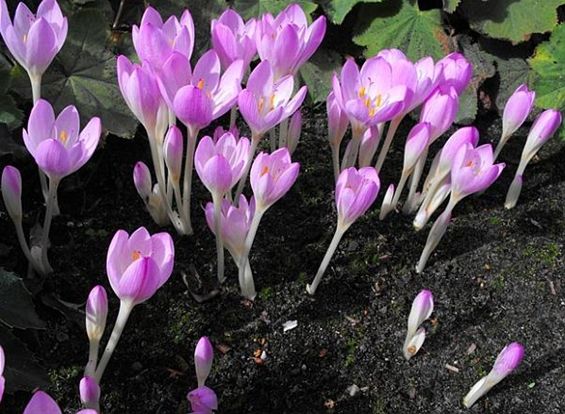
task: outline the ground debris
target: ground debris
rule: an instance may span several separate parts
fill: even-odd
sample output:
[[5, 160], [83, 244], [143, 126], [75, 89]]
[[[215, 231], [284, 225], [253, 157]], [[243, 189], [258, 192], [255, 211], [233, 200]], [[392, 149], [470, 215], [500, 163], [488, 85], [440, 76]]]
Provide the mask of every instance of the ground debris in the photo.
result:
[[459, 368], [449, 364], [446, 364], [445, 367], [447, 369], [450, 371], [454, 372], [455, 373], [459, 373]]
[[472, 354], [476, 349], [477, 347], [475, 343], [472, 343], [467, 350], [466, 353], [468, 355]]
[[298, 321], [296, 320], [290, 320], [283, 323], [283, 332], [286, 332], [295, 329], [298, 325]]

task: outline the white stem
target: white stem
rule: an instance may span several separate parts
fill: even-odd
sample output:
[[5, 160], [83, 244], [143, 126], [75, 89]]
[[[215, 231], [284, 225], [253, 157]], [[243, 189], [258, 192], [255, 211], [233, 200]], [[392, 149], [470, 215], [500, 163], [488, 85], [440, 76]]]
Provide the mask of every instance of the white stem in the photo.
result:
[[242, 295], [245, 291], [247, 297], [250, 293], [255, 293], [253, 278], [245, 275], [246, 271], [247, 263], [249, 259], [249, 254], [255, 238], [262, 217], [266, 210], [257, 204], [255, 213], [246, 238], [244, 248], [240, 257], [238, 266], [239, 270], [239, 281], [245, 283], [241, 287]]
[[237, 117], [237, 106], [235, 105], [231, 108], [230, 115], [230, 128], [234, 127], [236, 125]]
[[340, 146], [338, 142], [337, 144], [330, 144], [331, 148], [332, 156], [333, 169], [334, 173], [334, 179], [336, 183], [340, 174], [339, 155]]
[[192, 128], [187, 126], [187, 150], [184, 168], [185, 168], [183, 178], [183, 203], [181, 216], [184, 222], [186, 228], [187, 234], [192, 234], [193, 232], [191, 221], [191, 201], [192, 181], [193, 171], [194, 155], [198, 130], [193, 131]]
[[[246, 261], [245, 271], [243, 275], [238, 271], [239, 277], [243, 277], [239, 281], [241, 289], [241, 295], [247, 299], [254, 300], [256, 296], [252, 271], [250, 265], [249, 258]], [[239, 270], [241, 256], [228, 249]]]
[[314, 295], [321, 280], [339, 244], [339, 243], [348, 227], [347, 226], [343, 226], [338, 223], [336, 230], [326, 253], [322, 261], [315, 277], [312, 284], [307, 284], [306, 289], [310, 295]]
[[421, 273], [423, 271], [430, 256], [437, 246], [445, 233], [451, 219], [451, 213], [456, 203], [455, 199], [452, 197], [445, 211], [437, 218], [432, 227], [429, 234], [425, 245], [416, 268], [417, 273]]
[[379, 173], [380, 171], [390, 148], [391, 144], [399, 125], [404, 117], [404, 115], [399, 115], [390, 122], [388, 128], [386, 137], [380, 152], [376, 163], [375, 168]]
[[359, 148], [362, 137], [365, 131], [357, 127], [352, 127], [352, 137], [347, 146], [344, 155], [341, 166], [341, 170], [354, 166], [356, 161], [358, 157]]
[[397, 205], [402, 192], [407, 180], [411, 173], [411, 171], [403, 170], [402, 173], [401, 177], [397, 186], [395, 192], [391, 205], [392, 208], [394, 209]]
[[88, 362], [85, 368], [84, 376], [88, 376], [93, 377], [96, 370], [96, 367], [98, 360], [99, 347], [100, 339], [89, 340], [89, 353]]
[[120, 305], [119, 312], [113, 329], [102, 357], [95, 372], [94, 377], [98, 384], [100, 384], [100, 380], [117, 345], [125, 327], [132, 310], [135, 306], [132, 302], [121, 300]]
[[56, 197], [57, 190], [59, 182], [59, 179], [50, 179], [49, 183], [49, 187], [48, 196], [43, 228], [42, 227], [41, 250], [41, 265], [45, 272], [48, 273], [52, 271], [52, 269], [49, 263], [47, 253], [47, 248], [49, 241], [49, 234], [53, 215], [54, 205]]
[[289, 119], [287, 118], [282, 121], [281, 122], [279, 126], [279, 135], [278, 148], [281, 148], [287, 146], [287, 137], [288, 133]]
[[476, 401], [484, 395], [495, 385], [489, 380], [488, 376], [485, 376], [474, 385], [469, 392], [463, 399], [463, 403], [466, 408], [470, 408]]
[[510, 137], [511, 136], [501, 136], [501, 137], [494, 152], [493, 159], [493, 163], [495, 162], [499, 155], [502, 149], [507, 142]]
[[252, 136], [251, 144], [249, 150], [244, 172], [238, 184], [236, 192], [234, 198], [235, 202], [238, 203], [239, 198], [244, 188], [248, 178], [252, 163], [258, 144], [262, 137], [263, 136]]
[[504, 205], [506, 209], [510, 209], [515, 207], [520, 196], [523, 183], [523, 174], [527, 165], [527, 160], [521, 159], [520, 163], [517, 170], [513, 180], [509, 188], [507, 193], [506, 198]]
[[222, 198], [221, 194], [212, 194], [214, 207], [214, 220], [215, 234], [217, 254], [217, 277], [220, 284], [225, 281], [224, 260], [224, 250], [222, 237], [221, 232], [221, 216]]
[[410, 178], [410, 187], [408, 196], [402, 210], [404, 214], [410, 214], [416, 208], [418, 203], [417, 196], [417, 190], [423, 171], [428, 152], [428, 148], [422, 152], [417, 162], [413, 173]]

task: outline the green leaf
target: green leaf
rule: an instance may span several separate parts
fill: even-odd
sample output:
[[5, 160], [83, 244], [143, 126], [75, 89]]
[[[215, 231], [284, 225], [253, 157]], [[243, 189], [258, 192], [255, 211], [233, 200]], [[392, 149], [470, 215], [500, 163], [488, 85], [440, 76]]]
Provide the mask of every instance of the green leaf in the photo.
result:
[[322, 7], [333, 23], [337, 24], [341, 24], [349, 12], [359, 3], [379, 3], [384, 0], [327, 0], [322, 3]]
[[435, 58], [439, 58], [450, 52], [450, 42], [441, 25], [441, 10], [420, 11], [416, 2], [411, 0], [387, 0], [381, 4], [362, 5], [359, 15], [359, 20], [357, 26], [359, 34], [353, 38], [355, 43], [366, 47], [365, 56], [369, 57], [374, 55], [383, 48], [398, 48], [404, 51], [410, 59], [416, 60], [428, 54]]
[[528, 83], [529, 66], [525, 60], [521, 58], [515, 58], [503, 59], [496, 56], [495, 61], [500, 78], [500, 82], [495, 104], [501, 113], [508, 99], [520, 84]]
[[0, 320], [11, 327], [26, 329], [26, 328], [41, 329], [46, 326], [39, 318], [35, 311], [31, 295], [24, 285], [21, 279], [13, 273], [0, 268]]
[[307, 86], [309, 94], [313, 102], [317, 103], [325, 100], [331, 88], [331, 82], [334, 71], [339, 70], [341, 63], [341, 57], [337, 52], [325, 49], [320, 49], [313, 55], [311, 59], [302, 66], [300, 70], [300, 75]]
[[[560, 24], [554, 31], [548, 41], [543, 43], [538, 46], [533, 57], [529, 62], [532, 69], [532, 86], [536, 93], [536, 106], [543, 108], [557, 108], [565, 112], [565, 24]], [[565, 129], [562, 124], [561, 129], [561, 137], [565, 139]]]
[[4, 327], [0, 327], [0, 343], [5, 351], [6, 364], [4, 373], [6, 380], [6, 384], [7, 392], [12, 393], [19, 390], [30, 391], [36, 388], [44, 388], [48, 386], [48, 379], [44, 370], [37, 362], [35, 358], [24, 343]]
[[259, 16], [264, 13], [269, 13], [276, 14], [283, 10], [290, 4], [295, 3], [301, 6], [308, 17], [313, 11], [315, 11], [318, 6], [313, 2], [305, 0], [296, 0], [298, 1], [290, 0], [235, 0], [233, 4], [235, 10], [239, 12], [245, 20], [247, 19]]
[[24, 116], [23, 111], [19, 109], [16, 102], [10, 95], [5, 94], [0, 96], [0, 123], [4, 123], [8, 128], [11, 131], [21, 126]]
[[[446, 12], [453, 13], [457, 8], [461, 0], [444, 0], [444, 4], [443, 8]], [[476, 1], [478, 0], [474, 0]]]
[[[137, 121], [129, 110], [122, 97], [117, 83], [116, 66], [116, 58], [109, 48], [109, 23], [100, 12], [92, 9], [86, 9], [78, 12], [69, 18], [69, 32], [64, 46], [54, 62], [43, 77], [42, 96], [49, 100], [59, 112], [64, 107], [71, 104], [76, 106], [81, 116], [81, 121], [85, 124], [90, 118], [97, 116], [101, 118], [104, 128], [110, 132], [121, 137], [132, 138], [137, 126]], [[19, 92], [23, 90], [26, 96], [30, 97], [29, 81], [24, 73], [18, 80], [20, 87]]]
[[543, 33], [551, 30], [558, 24], [557, 7], [562, 4], [564, 0], [492, 0], [486, 1], [466, 0], [461, 3], [460, 9], [468, 19], [472, 28], [484, 34], [494, 38], [509, 40], [514, 44], [529, 40], [532, 33]]

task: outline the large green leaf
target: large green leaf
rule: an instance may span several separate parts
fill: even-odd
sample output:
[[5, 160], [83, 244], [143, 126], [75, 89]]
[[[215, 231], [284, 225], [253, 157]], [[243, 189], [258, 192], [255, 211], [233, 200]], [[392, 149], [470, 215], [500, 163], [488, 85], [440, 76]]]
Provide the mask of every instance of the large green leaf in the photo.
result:
[[[539, 45], [536, 50], [534, 57], [530, 59], [530, 63], [532, 70], [533, 89], [536, 91], [536, 106], [543, 108], [557, 108], [565, 112], [565, 24], [560, 24], [554, 31], [551, 36], [550, 40]], [[565, 129], [562, 125], [561, 130], [561, 137], [565, 139]]]
[[416, 1], [408, 0], [387, 0], [381, 4], [362, 5], [359, 14], [359, 20], [357, 26], [358, 34], [354, 38], [354, 42], [367, 48], [365, 52], [366, 57], [372, 56], [382, 49], [387, 48], [398, 48], [402, 50], [412, 59], [416, 60], [428, 54], [437, 59], [450, 51], [450, 42], [442, 26], [440, 10], [421, 11]]
[[[49, 100], [58, 111], [71, 104], [76, 106], [81, 116], [81, 121], [85, 123], [94, 116], [100, 117], [104, 128], [110, 132], [122, 137], [133, 137], [137, 125], [137, 121], [126, 105], [118, 87], [116, 73], [116, 59], [110, 48], [109, 31], [110, 23], [98, 10], [86, 9], [78, 12], [69, 18], [69, 32], [64, 46], [59, 54], [44, 76], [42, 91], [42, 96]], [[13, 72], [20, 90], [30, 97], [29, 82], [21, 69], [17, 68]]]
[[0, 53], [0, 123], [5, 123], [9, 130], [13, 130], [21, 125], [24, 115], [22, 111], [18, 107], [14, 100], [7, 92], [11, 84], [11, 79], [10, 74], [11, 64]]
[[310, 15], [318, 6], [313, 2], [305, 0], [235, 0], [233, 3], [234, 9], [236, 10], [246, 19], [259, 16], [264, 13], [271, 13], [273, 14], [278, 13], [284, 9], [290, 4], [295, 3], [300, 5], [305, 11], [306, 15]]
[[521, 58], [515, 58], [503, 59], [497, 56], [495, 59], [495, 63], [500, 77], [500, 82], [496, 99], [496, 105], [501, 113], [508, 99], [516, 89], [520, 85], [528, 81], [529, 66], [525, 60]]
[[514, 44], [528, 40], [533, 33], [542, 33], [552, 30], [558, 22], [557, 7], [562, 4], [564, 0], [491, 0], [487, 1], [465, 0], [460, 4], [460, 9], [468, 19], [473, 29], [494, 38], [510, 40]]
[[36, 314], [31, 295], [24, 285], [21, 279], [13, 273], [0, 268], [0, 320], [4, 323], [12, 327], [21, 328], [33, 328], [38, 329], [46, 327]]
[[341, 24], [347, 15], [353, 8], [353, 7], [359, 3], [378, 3], [384, 0], [324, 0], [321, 4], [323, 8], [326, 13], [330, 18], [333, 23], [337, 24]]
[[4, 373], [6, 380], [6, 385], [7, 391], [11, 393], [20, 390], [30, 391], [38, 387], [45, 388], [48, 384], [48, 380], [44, 369], [39, 365], [34, 357], [25, 344], [4, 327], [0, 327], [0, 341], [5, 353], [6, 364]]
[[341, 63], [340, 55], [333, 51], [325, 49], [320, 49], [314, 54], [312, 58], [301, 67], [300, 71], [300, 75], [307, 86], [309, 94], [313, 102], [321, 102], [326, 99], [330, 89], [333, 72], [339, 70]]

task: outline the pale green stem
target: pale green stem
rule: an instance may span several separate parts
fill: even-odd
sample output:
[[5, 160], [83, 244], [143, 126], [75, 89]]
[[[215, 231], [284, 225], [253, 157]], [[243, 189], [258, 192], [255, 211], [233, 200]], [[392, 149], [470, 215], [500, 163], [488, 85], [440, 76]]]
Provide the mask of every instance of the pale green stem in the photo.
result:
[[84, 376], [88, 376], [93, 377], [95, 373], [97, 364], [98, 358], [100, 339], [89, 340], [89, 353], [88, 362], [85, 368]]
[[338, 224], [336, 230], [326, 253], [322, 261], [315, 277], [312, 284], [307, 284], [306, 289], [310, 295], [314, 295], [321, 280], [339, 244], [348, 227]]
[[280, 123], [279, 128], [279, 137], [278, 148], [281, 148], [287, 146], [287, 139], [289, 122], [289, 118], [286, 118]]
[[505, 209], [510, 209], [515, 207], [520, 196], [523, 183], [523, 174], [527, 165], [529, 160], [522, 158], [519, 165], [514, 178], [511, 184], [507, 193], [504, 205]]
[[411, 171], [403, 170], [397, 187], [396, 187], [394, 196], [391, 205], [392, 209], [394, 209], [397, 205], [402, 192], [407, 180], [411, 173]]
[[425, 165], [426, 157], [427, 159], [428, 149], [427, 149], [422, 152], [417, 162], [413, 173], [410, 178], [410, 187], [408, 196], [402, 210], [404, 214], [409, 214], [416, 208], [418, 203], [416, 194], [417, 190]]
[[238, 276], [242, 277], [239, 281], [242, 296], [250, 300], [254, 300], [256, 293], [254, 284], [252, 271], [250, 265], [249, 258], [246, 261], [245, 271], [243, 277], [239, 271], [240, 261], [240, 255], [235, 253], [228, 247], [229, 252], [236, 264], [238, 268]]
[[187, 138], [187, 150], [184, 169], [183, 184], [183, 210], [181, 215], [185, 223], [187, 230], [187, 234], [191, 234], [193, 233], [191, 221], [191, 201], [192, 181], [193, 171], [194, 155], [198, 130], [193, 130], [191, 127], [187, 126], [188, 133]]
[[48, 273], [52, 271], [52, 269], [49, 263], [47, 253], [47, 248], [49, 240], [49, 234], [52, 220], [53, 216], [54, 205], [56, 198], [57, 189], [59, 184], [59, 179], [50, 179], [46, 209], [43, 228], [42, 227], [41, 248], [41, 265], [45, 272]]
[[379, 173], [385, 160], [398, 127], [403, 119], [405, 115], [399, 115], [391, 121], [388, 128], [386, 137], [380, 152], [376, 163], [375, 168]]
[[132, 310], [135, 305], [130, 301], [121, 300], [120, 305], [119, 312], [113, 329], [104, 352], [95, 372], [94, 377], [99, 385], [102, 376], [122, 334]]
[[220, 284], [225, 281], [224, 262], [224, 250], [222, 237], [221, 232], [221, 218], [222, 196], [219, 194], [212, 194], [214, 207], [214, 220], [215, 234], [217, 254], [217, 277]]
[[16, 231], [18, 241], [22, 250], [28, 261], [33, 268], [40, 273], [42, 273], [41, 267], [32, 256], [24, 234], [21, 217], [15, 219], [12, 218]]
[[237, 117], [237, 106], [235, 105], [231, 108], [230, 115], [230, 128], [235, 126], [236, 125]]
[[239, 282], [244, 281], [245, 285], [240, 287], [242, 292], [250, 292], [254, 294], [254, 287], [250, 285], [253, 283], [253, 278], [249, 279], [245, 274], [246, 269], [250, 251], [252, 246], [262, 217], [266, 210], [261, 206], [257, 204], [255, 213], [251, 223], [250, 228], [246, 237], [244, 248], [242, 252], [238, 266], [239, 270]]
[[244, 172], [240, 180], [234, 197], [234, 200], [237, 204], [240, 196], [244, 188], [248, 178], [252, 163], [258, 144], [262, 137], [261, 135], [256, 135], [258, 136], [253, 135], [252, 138], [246, 163]]
[[334, 177], [336, 183], [340, 174], [339, 155], [340, 146], [339, 143], [337, 144], [330, 144], [331, 148], [333, 165]]
[[351, 140], [348, 144], [345, 151], [341, 166], [341, 170], [354, 166], [358, 156], [359, 148], [361, 140], [365, 130], [358, 128], [352, 127], [352, 136]]

